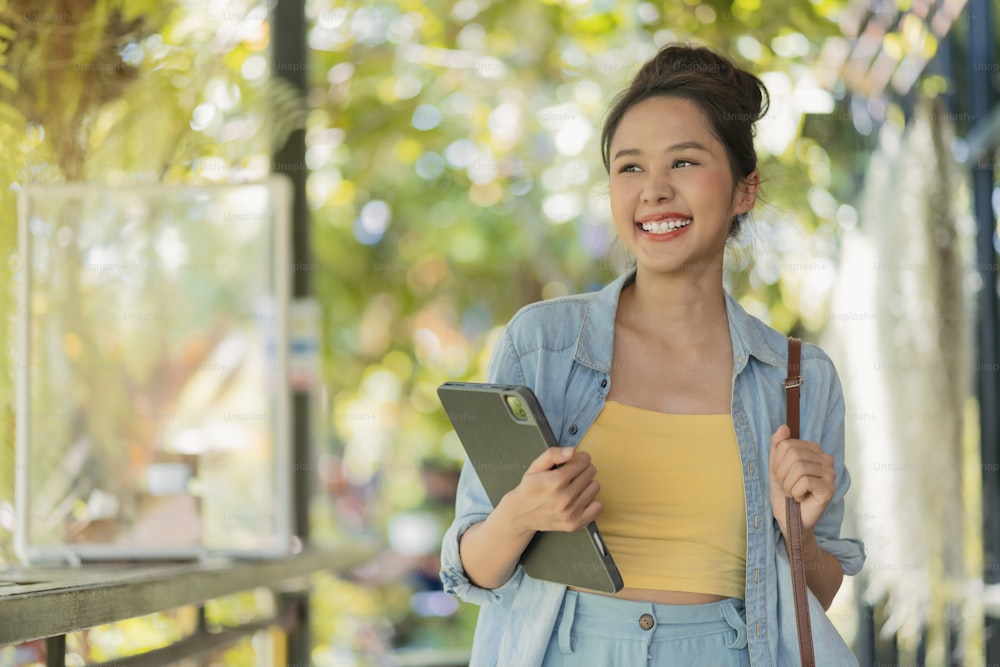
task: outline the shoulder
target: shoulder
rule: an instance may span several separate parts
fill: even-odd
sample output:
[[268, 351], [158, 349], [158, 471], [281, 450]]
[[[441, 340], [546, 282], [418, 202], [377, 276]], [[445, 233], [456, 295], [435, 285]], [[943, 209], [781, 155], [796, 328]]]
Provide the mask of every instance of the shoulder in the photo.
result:
[[584, 321], [597, 293], [597, 291], [554, 298], [533, 303], [523, 307], [512, 317], [507, 326], [507, 332], [513, 345], [520, 355], [541, 349], [557, 351], [576, 345]]
[[802, 361], [801, 374], [805, 382], [809, 382], [818, 392], [827, 396], [835, 403], [843, 401], [843, 392], [840, 380], [834, 363], [824, 350], [815, 344], [803, 342], [802, 347]]
[[836, 376], [836, 369], [832, 360], [829, 356], [819, 345], [803, 341], [801, 354], [804, 367], [808, 361], [817, 371], [831, 374]]
[[[788, 336], [748, 313], [730, 296], [732, 307], [731, 313], [737, 321], [737, 330], [752, 354], [760, 360], [778, 367], [784, 372], [787, 370], [788, 354]], [[802, 341], [801, 351], [802, 375], [836, 378], [836, 370], [832, 361], [825, 351], [818, 345]]]

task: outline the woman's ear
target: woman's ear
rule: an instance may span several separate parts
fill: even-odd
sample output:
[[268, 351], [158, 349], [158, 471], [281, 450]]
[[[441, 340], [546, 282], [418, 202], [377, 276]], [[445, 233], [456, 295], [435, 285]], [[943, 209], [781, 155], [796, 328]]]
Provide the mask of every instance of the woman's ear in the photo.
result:
[[748, 212], [754, 207], [759, 186], [759, 172], [753, 171], [737, 184], [737, 190], [734, 205], [734, 214], [742, 214]]

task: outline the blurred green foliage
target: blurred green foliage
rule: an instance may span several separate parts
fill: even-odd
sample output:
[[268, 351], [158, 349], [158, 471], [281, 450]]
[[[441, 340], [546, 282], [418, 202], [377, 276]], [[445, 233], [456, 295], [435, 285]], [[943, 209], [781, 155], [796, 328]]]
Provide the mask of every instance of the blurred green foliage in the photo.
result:
[[[852, 171], [864, 150], [840, 101], [830, 96], [827, 113], [807, 113], [821, 43], [834, 34], [845, 2], [838, 0], [774, 0], [764, 9], [759, 0], [640, 2], [633, 0], [416, 0], [344, 2], [313, 0], [307, 4], [309, 63], [307, 157], [312, 259], [293, 269], [308, 271], [323, 313], [323, 375], [330, 400], [323, 439], [327, 490], [349, 497], [319, 504], [317, 536], [363, 529], [383, 532], [400, 512], [436, 511], [441, 531], [448, 522], [448, 494], [429, 494], [425, 465], [456, 469], [463, 455], [434, 393], [441, 381], [483, 377], [492, 339], [515, 310], [531, 301], [598, 287], [616, 274], [603, 168], [597, 139], [603, 110], [643, 61], [668, 41], [693, 41], [717, 47], [765, 78], [772, 90], [772, 114], [761, 123], [759, 139], [764, 198], [752, 236], [734, 246], [728, 280], [750, 311], [783, 330], [821, 328], [839, 229], [855, 222]], [[13, 320], [17, 271], [14, 201], [18, 183], [92, 180], [106, 183], [246, 181], [264, 176], [270, 155], [297, 120], [270, 110], [295, 108], [295, 94], [267, 73], [269, 36], [261, 5], [248, 2], [85, 0], [67, 10], [58, 0], [0, 2], [0, 139], [8, 155], [0, 164], [0, 343], [9, 369], [0, 378], [0, 563], [8, 559], [13, 473]], [[418, 619], [410, 608], [411, 581], [403, 575], [366, 585], [317, 576], [314, 633], [317, 664], [357, 664], [393, 643], [470, 644], [476, 609], [463, 607], [449, 619]], [[816, 265], [815, 271], [788, 270], [791, 263]], [[768, 247], [754, 262], [754, 246]]]

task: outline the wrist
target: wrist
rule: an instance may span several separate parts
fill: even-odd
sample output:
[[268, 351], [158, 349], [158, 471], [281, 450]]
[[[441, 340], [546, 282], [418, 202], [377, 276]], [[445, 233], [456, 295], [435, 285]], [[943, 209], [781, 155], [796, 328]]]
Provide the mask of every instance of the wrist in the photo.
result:
[[535, 531], [524, 525], [523, 515], [518, 509], [517, 487], [503, 496], [491, 516], [496, 517], [495, 521], [502, 530], [507, 533], [510, 539], [517, 540], [523, 540], [526, 544], [533, 536]]
[[801, 543], [804, 557], [809, 560], [817, 560], [821, 555], [823, 551], [817, 542], [814, 530], [810, 529], [811, 530], [803, 530]]

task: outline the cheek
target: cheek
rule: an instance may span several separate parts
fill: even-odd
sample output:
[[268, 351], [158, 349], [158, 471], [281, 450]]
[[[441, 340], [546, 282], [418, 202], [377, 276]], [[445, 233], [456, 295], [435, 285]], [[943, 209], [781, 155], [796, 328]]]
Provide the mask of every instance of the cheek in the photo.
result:
[[725, 193], [726, 197], [720, 201], [729, 202], [733, 197], [734, 188], [731, 174], [727, 169], [717, 168], [704, 174], [705, 179], [703, 184], [703, 188], [718, 193]]
[[612, 181], [609, 188], [610, 203], [613, 216], [617, 219], [620, 213], [624, 213], [630, 217], [635, 206], [636, 196], [635, 189], [626, 183]]

